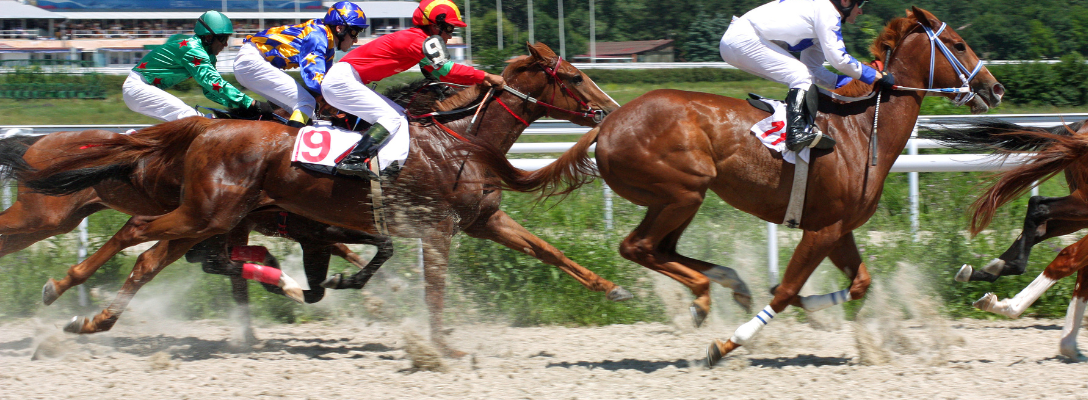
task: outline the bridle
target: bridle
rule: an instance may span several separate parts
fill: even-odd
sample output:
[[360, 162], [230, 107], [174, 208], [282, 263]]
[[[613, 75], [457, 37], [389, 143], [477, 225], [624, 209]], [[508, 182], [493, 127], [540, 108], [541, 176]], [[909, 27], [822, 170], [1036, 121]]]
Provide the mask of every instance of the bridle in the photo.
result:
[[[541, 67], [563, 91], [570, 97], [574, 99], [578, 102], [581, 109], [576, 111], [563, 108], [553, 105], [555, 93], [554, 91], [550, 102], [544, 102], [523, 93], [507, 85], [503, 89], [512, 94], [528, 102], [558, 111], [587, 118], [592, 118], [593, 122], [600, 123], [607, 113], [602, 109], [595, 109], [590, 106], [573, 92], [570, 88], [566, 86], [562, 79], [558, 77], [557, 71], [562, 61], [562, 57], [558, 57], [554, 66], [550, 67], [546, 66]], [[497, 98], [495, 99], [509, 111], [513, 113], [510, 109]]]
[[[930, 70], [927, 88], [914, 88], [895, 85], [891, 88], [898, 90], [907, 90], [942, 93], [958, 93], [953, 101], [957, 106], [961, 106], [972, 100], [976, 95], [970, 88], [970, 82], [980, 71], [984, 64], [981, 58], [973, 70], [968, 70], [943, 42], [939, 40], [939, 36], [947, 26], [943, 21], [940, 28], [935, 31], [919, 22], [927, 35], [931, 44]], [[951, 88], [933, 88], [934, 70], [937, 49], [940, 49], [961, 80], [962, 86]]]

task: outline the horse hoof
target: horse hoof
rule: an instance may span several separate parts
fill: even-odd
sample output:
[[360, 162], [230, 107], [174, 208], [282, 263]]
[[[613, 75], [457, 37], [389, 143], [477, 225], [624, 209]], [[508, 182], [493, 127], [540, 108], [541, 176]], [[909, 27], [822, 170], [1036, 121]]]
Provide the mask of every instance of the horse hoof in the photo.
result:
[[954, 278], [955, 281], [960, 282], [970, 282], [970, 278], [973, 273], [973, 267], [968, 264], [964, 264], [957, 273]]
[[982, 271], [989, 273], [996, 276], [1000, 276], [1006, 261], [999, 258], [995, 258], [988, 264], [982, 268]]
[[338, 289], [344, 275], [339, 273], [329, 277], [319, 285], [323, 287], [329, 289]]
[[43, 303], [47, 306], [51, 305], [54, 302], [59, 298], [54, 281], [51, 278], [43, 287], [42, 291], [42, 295]]
[[301, 304], [305, 304], [305, 300], [304, 291], [299, 287], [293, 287], [284, 289], [284, 294], [291, 299]]
[[694, 325], [697, 329], [700, 327], [707, 317], [707, 312], [703, 310], [693, 303], [689, 309], [693, 319]]
[[998, 300], [996, 294], [992, 293], [987, 293], [981, 298], [973, 303], [973, 306], [978, 309], [989, 312], [994, 312], [993, 309], [995, 304]]
[[632, 299], [633, 295], [628, 291], [620, 286], [616, 286], [607, 294], [606, 298], [611, 301], [618, 302]]
[[68, 324], [63, 328], [63, 331], [71, 333], [81, 333], [84, 325], [87, 319], [88, 318], [84, 317], [77, 316], [72, 318]]
[[708, 369], [713, 368], [724, 356], [721, 351], [720, 345], [722, 345], [720, 341], [715, 339], [708, 347], [706, 353], [706, 360]]

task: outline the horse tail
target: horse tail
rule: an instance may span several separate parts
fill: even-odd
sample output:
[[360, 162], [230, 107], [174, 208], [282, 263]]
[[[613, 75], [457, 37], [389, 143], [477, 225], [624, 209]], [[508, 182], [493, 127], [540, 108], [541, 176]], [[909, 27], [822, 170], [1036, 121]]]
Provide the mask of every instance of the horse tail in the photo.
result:
[[473, 152], [472, 158], [476, 161], [484, 164], [501, 179], [503, 189], [525, 192], [541, 191], [539, 198], [567, 194], [587, 183], [597, 176], [596, 164], [588, 157], [588, 149], [596, 142], [600, 127], [595, 127], [581, 137], [577, 143], [565, 152], [555, 161], [536, 171], [524, 171], [513, 166], [502, 152], [490, 145], [480, 145], [486, 150]]
[[30, 165], [22, 158], [29, 147], [43, 137], [42, 135], [24, 134], [8, 134], [0, 137], [0, 180], [13, 179], [15, 175], [31, 169]]
[[190, 144], [214, 122], [211, 118], [191, 117], [152, 126], [128, 135], [114, 135], [108, 138], [65, 143], [57, 147], [57, 153], [66, 155], [44, 161], [48, 164], [38, 169], [30, 169], [17, 174], [16, 178], [33, 191], [49, 195], [68, 195], [95, 185], [107, 179], [130, 181], [131, 175], [138, 165], [161, 167], [183, 157]]
[[1032, 151], [1045, 147], [1053, 141], [1049, 136], [1041, 136], [1036, 133], [1049, 133], [1053, 135], [1067, 136], [1079, 130], [1085, 122], [1079, 122], [1047, 129], [1035, 127], [1027, 127], [995, 118], [975, 119], [958, 118], [960, 119], [948, 119], [920, 130], [918, 134], [919, 138], [936, 140], [945, 146], [962, 150], [979, 151], [993, 151], [1000, 155], [1007, 155], [1013, 152]]
[[1023, 135], [1026, 139], [1049, 143], [1023, 165], [1000, 174], [997, 180], [971, 206], [973, 216], [970, 228], [971, 235], [976, 235], [990, 223], [997, 208], [1020, 196], [1031, 188], [1035, 183], [1044, 181], [1063, 171], [1072, 164], [1082, 159], [1088, 162], [1088, 136], [1073, 135], [1073, 126], [1063, 126], [1060, 134], [1041, 129], [1035, 130], [1013, 132], [1018, 135]]

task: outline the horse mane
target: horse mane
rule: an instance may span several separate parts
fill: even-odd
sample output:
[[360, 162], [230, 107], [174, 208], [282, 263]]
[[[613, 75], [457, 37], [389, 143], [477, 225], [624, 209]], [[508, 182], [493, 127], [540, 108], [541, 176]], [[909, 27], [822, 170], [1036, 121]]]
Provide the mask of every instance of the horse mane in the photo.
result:
[[[876, 38], [870, 46], [869, 50], [873, 58], [886, 65], [887, 61], [884, 59], [888, 50], [893, 49], [898, 45], [901, 40], [917, 26], [918, 20], [912, 15], [904, 17], [899, 17], [892, 20], [886, 25], [880, 35]], [[833, 91], [833, 92], [846, 97], [857, 97], [866, 95], [874, 90], [874, 84], [868, 84], [856, 79], [841, 87]]]
[[410, 115], [421, 115], [436, 111], [450, 111], [465, 108], [481, 97], [482, 91], [478, 85], [466, 87], [458, 87], [442, 84], [434, 84], [434, 81], [423, 79], [404, 84], [393, 86], [386, 90], [384, 95], [399, 105], [405, 108], [406, 113]]

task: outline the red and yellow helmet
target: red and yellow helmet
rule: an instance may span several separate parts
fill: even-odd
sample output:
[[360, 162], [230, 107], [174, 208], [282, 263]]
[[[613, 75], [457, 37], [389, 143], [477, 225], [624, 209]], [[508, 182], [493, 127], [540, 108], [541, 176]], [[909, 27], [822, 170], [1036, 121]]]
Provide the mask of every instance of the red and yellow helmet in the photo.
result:
[[444, 23], [459, 27], [465, 27], [468, 25], [462, 21], [461, 14], [457, 6], [450, 0], [422, 0], [419, 6], [414, 12], [412, 21], [414, 25], [420, 26], [424, 26], [436, 23]]

